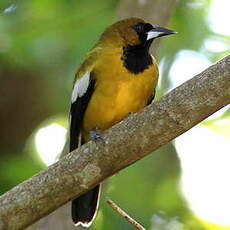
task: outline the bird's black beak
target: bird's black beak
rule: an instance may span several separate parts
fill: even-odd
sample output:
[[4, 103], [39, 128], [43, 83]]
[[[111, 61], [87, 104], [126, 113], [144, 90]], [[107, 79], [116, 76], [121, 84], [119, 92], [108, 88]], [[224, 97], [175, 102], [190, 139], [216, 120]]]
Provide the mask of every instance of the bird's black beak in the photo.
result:
[[154, 28], [147, 32], [147, 40], [153, 39], [159, 37], [160, 37], [172, 34], [176, 34], [178, 33], [172, 30], [167, 29], [163, 27], [154, 27]]

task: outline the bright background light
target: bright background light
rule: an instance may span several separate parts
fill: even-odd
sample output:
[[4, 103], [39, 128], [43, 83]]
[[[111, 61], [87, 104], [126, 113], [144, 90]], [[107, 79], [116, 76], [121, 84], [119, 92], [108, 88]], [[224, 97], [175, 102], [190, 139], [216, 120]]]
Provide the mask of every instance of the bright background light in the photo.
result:
[[[230, 120], [226, 119], [216, 123], [211, 130], [203, 125], [198, 125], [182, 135], [175, 140], [175, 146], [181, 162], [182, 173], [181, 180], [181, 188], [186, 200], [187, 200], [190, 207], [196, 215], [207, 221], [218, 224], [226, 225], [230, 225], [230, 184], [229, 180], [230, 170], [230, 133], [226, 131], [230, 129]], [[222, 129], [226, 130], [225, 132], [218, 133], [212, 130], [220, 130]]]
[[51, 123], [51, 124], [39, 129], [36, 134], [35, 137], [35, 143], [38, 154], [46, 165], [49, 165], [55, 162], [57, 157], [61, 152], [64, 146], [65, 142], [66, 132], [67, 132], [65, 128], [60, 125], [56, 123]]
[[212, 38], [206, 39], [206, 40], [204, 44], [204, 47], [208, 50], [212, 52], [223, 52], [227, 50], [229, 50], [230, 47], [221, 39], [215, 38], [210, 37]]
[[170, 70], [169, 76], [171, 81], [170, 90], [180, 85], [205, 69], [211, 65], [210, 61], [203, 55], [197, 52], [190, 50], [183, 50], [178, 53], [178, 54]]
[[230, 16], [229, 12], [230, 6], [230, 1], [228, 0], [212, 0], [211, 7], [209, 12], [208, 23], [209, 24], [211, 29], [215, 32], [221, 34], [229, 35], [230, 33], [230, 28], [229, 24], [230, 20]]
[[153, 215], [151, 219], [152, 225], [151, 230], [181, 230], [185, 229], [185, 228], [184, 224], [180, 222], [179, 218], [177, 216], [171, 217], [167, 217], [167, 214], [163, 211], [159, 211], [158, 213]]
[[[175, 141], [175, 146], [180, 159], [181, 167], [181, 181], [180, 186], [182, 193], [194, 214], [200, 218], [214, 224], [230, 226], [230, 182], [229, 178], [230, 172], [230, 119], [220, 119], [221, 114], [225, 112], [228, 106], [213, 115], [208, 120], [211, 122], [207, 126], [200, 124], [190, 130], [179, 137]], [[208, 60], [206, 51], [216, 53], [230, 50], [229, 42], [217, 34], [225, 35], [226, 37], [230, 35], [230, 15], [229, 11], [230, 7], [230, 0], [212, 0], [210, 9], [207, 20], [210, 28], [213, 32], [217, 33], [216, 36], [212, 36], [205, 40], [204, 44], [200, 51], [196, 52], [191, 50], [183, 50], [178, 53], [169, 73], [170, 85], [169, 90], [173, 89], [210, 66], [212, 62]], [[219, 120], [212, 119], [218, 117]], [[217, 227], [216, 229], [221, 229]]]

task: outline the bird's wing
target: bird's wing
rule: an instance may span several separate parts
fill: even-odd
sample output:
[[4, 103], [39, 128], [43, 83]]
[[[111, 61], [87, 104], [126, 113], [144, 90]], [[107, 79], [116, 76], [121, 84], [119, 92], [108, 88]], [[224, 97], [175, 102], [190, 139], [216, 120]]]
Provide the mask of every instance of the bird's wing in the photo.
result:
[[86, 72], [83, 76], [79, 77], [76, 78], [75, 84], [74, 84], [72, 93], [70, 110], [69, 115], [69, 121], [70, 143], [70, 151], [72, 151], [78, 147], [82, 143], [81, 138], [81, 131], [83, 120], [84, 114], [91, 97], [94, 90], [95, 81], [92, 76], [92, 72]]

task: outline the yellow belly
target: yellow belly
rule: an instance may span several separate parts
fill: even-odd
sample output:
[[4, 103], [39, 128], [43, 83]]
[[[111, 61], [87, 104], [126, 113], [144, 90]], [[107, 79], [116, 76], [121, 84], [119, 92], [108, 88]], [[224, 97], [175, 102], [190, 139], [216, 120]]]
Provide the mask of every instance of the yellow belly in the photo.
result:
[[[145, 107], [155, 88], [157, 83], [158, 73], [156, 65], [154, 64], [149, 68], [144, 71], [144, 73], [134, 75], [129, 73], [126, 69], [122, 68], [107, 69], [100, 68], [100, 72], [96, 73], [97, 75], [103, 73], [103, 77], [99, 76], [96, 80], [95, 90], [91, 98], [84, 115], [83, 124], [83, 137], [85, 141], [89, 140], [88, 134], [90, 130], [95, 130], [93, 129], [98, 128], [103, 131], [109, 128], [127, 116], [131, 112], [136, 112], [140, 110]], [[111, 75], [106, 76], [106, 72]], [[120, 66], [118, 62], [116, 66]]]

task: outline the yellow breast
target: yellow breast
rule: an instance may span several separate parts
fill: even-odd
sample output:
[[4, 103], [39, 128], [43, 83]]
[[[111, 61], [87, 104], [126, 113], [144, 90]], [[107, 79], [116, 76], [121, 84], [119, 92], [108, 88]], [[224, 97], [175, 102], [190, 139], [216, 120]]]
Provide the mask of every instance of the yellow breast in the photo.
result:
[[[131, 112], [136, 112], [145, 107], [156, 86], [158, 77], [158, 70], [154, 58], [153, 61], [153, 65], [151, 65], [143, 72], [139, 74], [133, 74], [127, 71], [128, 70], [124, 67], [119, 52], [116, 56], [113, 52], [113, 55], [106, 55], [101, 59], [101, 63], [99, 63], [93, 72], [93, 76], [96, 78], [95, 90], [86, 109], [83, 122], [83, 136], [85, 140], [89, 140], [88, 135], [89, 131], [98, 128], [103, 131], [107, 129], [124, 118]], [[105, 65], [102, 63], [110, 63], [110, 65]]]

